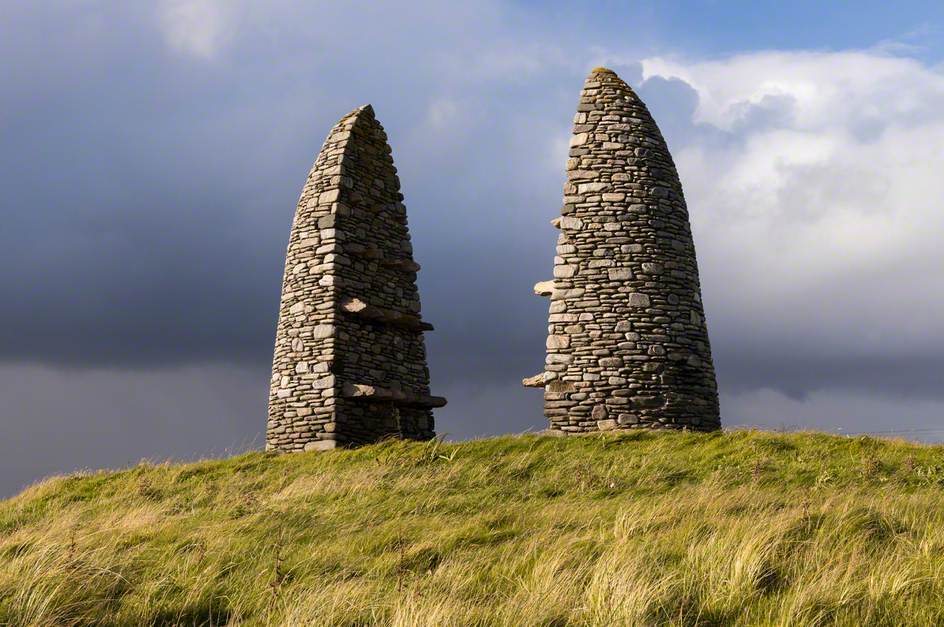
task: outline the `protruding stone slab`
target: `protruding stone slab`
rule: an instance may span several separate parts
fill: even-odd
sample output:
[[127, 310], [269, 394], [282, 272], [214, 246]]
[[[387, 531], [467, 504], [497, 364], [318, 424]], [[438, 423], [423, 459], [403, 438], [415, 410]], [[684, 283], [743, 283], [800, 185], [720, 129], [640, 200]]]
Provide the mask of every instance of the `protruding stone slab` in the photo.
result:
[[545, 387], [545, 373], [542, 372], [534, 376], [522, 379], [522, 384], [526, 387], [541, 388]]
[[446, 406], [447, 401], [444, 397], [412, 394], [400, 390], [371, 385], [345, 383], [342, 388], [342, 397], [377, 402], [388, 402], [408, 406], [435, 408]]
[[549, 297], [553, 294], [554, 290], [554, 280], [549, 280], [545, 281], [539, 282], [534, 285], [533, 290], [536, 295], [544, 297]]
[[[289, 451], [316, 450], [373, 442], [389, 437], [428, 439], [435, 436], [431, 408], [444, 406], [445, 398], [430, 396], [423, 332], [433, 327], [419, 319], [420, 303], [415, 281], [419, 265], [414, 261], [403, 200], [386, 135], [369, 105], [349, 113], [331, 130], [310, 173], [298, 203], [288, 245], [272, 371], [266, 450]], [[374, 395], [345, 395], [350, 381], [374, 390]]]
[[343, 297], [339, 302], [339, 307], [343, 312], [361, 316], [366, 319], [388, 324], [397, 325], [408, 328], [429, 331], [433, 330], [433, 326], [423, 321], [416, 315], [370, 305], [365, 300], [355, 297]]
[[676, 170], [660, 131], [638, 96], [612, 71], [599, 67], [587, 77], [575, 117], [564, 190], [562, 215], [551, 222], [559, 231], [554, 262], [554, 280], [537, 284], [534, 292], [550, 297], [545, 377], [541, 381], [545, 396], [545, 412], [552, 431], [571, 434], [589, 431], [645, 427], [709, 430], [720, 428], [717, 390], [687, 209]]

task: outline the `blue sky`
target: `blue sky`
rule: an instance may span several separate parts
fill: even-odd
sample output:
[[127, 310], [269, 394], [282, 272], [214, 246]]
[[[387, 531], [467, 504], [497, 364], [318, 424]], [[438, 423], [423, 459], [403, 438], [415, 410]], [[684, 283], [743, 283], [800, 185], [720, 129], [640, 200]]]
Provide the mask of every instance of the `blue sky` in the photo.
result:
[[543, 428], [540, 394], [519, 385], [542, 366], [547, 303], [531, 294], [531, 285], [550, 276], [556, 232], [547, 222], [559, 212], [567, 141], [582, 78], [596, 65], [609, 65], [636, 88], [665, 134], [678, 166], [692, 219], [725, 424], [887, 432], [941, 440], [944, 409], [944, 210], [944, 73], [941, 65], [944, 6], [930, 3], [694, 3], [324, 2], [185, 0], [133, 3], [101, 0], [81, 3], [7, 2], [0, 30], [0, 144], [3, 228], [0, 237], [0, 423], [0, 495], [50, 473], [133, 463], [140, 459], [191, 458], [260, 445], [285, 244], [299, 190], [329, 128], [345, 113], [370, 101], [388, 134], [406, 198], [425, 316], [437, 329], [427, 337], [433, 392], [451, 399], [436, 415], [440, 433], [459, 438]]
[[[762, 49], [794, 50], [798, 49], [835, 50], [872, 47], [884, 42], [915, 46], [914, 55], [927, 61], [940, 61], [942, 50], [941, 28], [944, 23], [944, 5], [938, 2], [905, 2], [892, 4], [874, 0], [822, 2], [803, 0], [792, 2], [760, 1], [618, 2], [575, 3], [569, 2], [520, 2], [527, 20], [535, 20], [552, 30], [578, 31], [581, 35], [592, 32], [597, 43], [613, 46], [635, 45], [650, 52], [683, 52], [693, 56], [723, 55]], [[632, 40], [627, 41], [626, 33], [632, 33]]]

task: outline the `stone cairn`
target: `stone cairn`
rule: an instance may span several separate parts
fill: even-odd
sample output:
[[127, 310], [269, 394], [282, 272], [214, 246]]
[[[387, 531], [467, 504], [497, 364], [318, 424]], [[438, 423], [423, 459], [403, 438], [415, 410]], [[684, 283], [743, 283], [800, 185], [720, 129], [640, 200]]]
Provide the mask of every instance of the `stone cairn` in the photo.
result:
[[427, 439], [434, 437], [432, 408], [445, 405], [446, 399], [429, 395], [429, 375], [422, 332], [433, 328], [420, 319], [420, 303], [415, 282], [419, 265], [413, 261], [405, 207], [386, 135], [369, 104], [343, 117], [329, 134], [308, 177], [297, 207], [288, 245], [274, 355], [267, 428], [267, 450], [289, 451], [318, 450], [375, 442], [388, 437]]
[[562, 215], [551, 222], [560, 229], [554, 264], [554, 279], [536, 284], [535, 293], [550, 297], [549, 321], [545, 373], [524, 380], [525, 386], [544, 387], [545, 411], [552, 432], [573, 433], [631, 428], [683, 428], [706, 431], [720, 428], [717, 387], [703, 310], [694, 245], [680, 181], [664, 139], [642, 100], [613, 71], [599, 67], [588, 76], [581, 94], [571, 138]]

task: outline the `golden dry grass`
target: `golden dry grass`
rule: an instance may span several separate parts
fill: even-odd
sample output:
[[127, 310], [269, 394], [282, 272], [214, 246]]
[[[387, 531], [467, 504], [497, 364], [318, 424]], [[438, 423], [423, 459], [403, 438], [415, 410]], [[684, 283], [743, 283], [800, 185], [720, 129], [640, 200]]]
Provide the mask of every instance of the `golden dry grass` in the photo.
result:
[[392, 442], [357, 450], [281, 456], [258, 453], [188, 465], [142, 465], [120, 471], [51, 478], [0, 504], [0, 624], [21, 625], [738, 625], [944, 625], [944, 448], [865, 438], [747, 432], [708, 434], [637, 432], [580, 438], [506, 437], [456, 444]]

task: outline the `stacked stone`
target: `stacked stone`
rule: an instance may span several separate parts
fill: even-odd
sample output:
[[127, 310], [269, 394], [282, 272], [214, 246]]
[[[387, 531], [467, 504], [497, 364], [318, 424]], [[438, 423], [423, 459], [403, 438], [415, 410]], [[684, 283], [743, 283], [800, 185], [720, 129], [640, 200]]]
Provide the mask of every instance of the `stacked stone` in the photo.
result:
[[552, 279], [535, 285], [535, 292], [551, 298], [545, 372], [524, 381], [525, 385], [544, 388], [545, 412], [552, 430], [569, 433], [626, 428], [684, 428], [709, 431], [720, 427], [717, 387], [703, 310], [695, 253], [688, 215], [676, 169], [662, 135], [641, 99], [614, 72], [599, 67], [586, 79], [578, 107], [570, 146], [562, 216], [551, 222], [560, 229]]
[[312, 169], [300, 197], [288, 245], [274, 355], [267, 430], [267, 449], [285, 451], [318, 450], [373, 442], [389, 437], [428, 439], [434, 437], [432, 408], [445, 405], [445, 399], [429, 395], [429, 378], [422, 332], [433, 328], [420, 319], [420, 301], [415, 282], [419, 265], [413, 261], [405, 207], [386, 135], [369, 104], [348, 114], [331, 130]]

